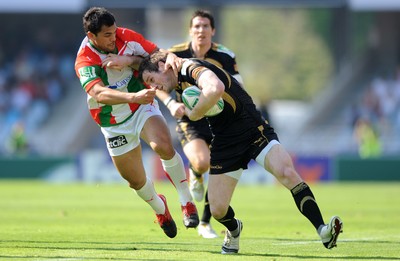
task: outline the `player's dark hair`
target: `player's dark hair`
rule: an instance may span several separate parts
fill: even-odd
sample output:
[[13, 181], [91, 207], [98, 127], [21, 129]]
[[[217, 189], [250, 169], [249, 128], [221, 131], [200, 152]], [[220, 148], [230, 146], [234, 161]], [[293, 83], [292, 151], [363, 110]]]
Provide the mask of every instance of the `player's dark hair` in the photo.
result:
[[158, 72], [159, 68], [158, 64], [160, 61], [165, 63], [167, 58], [168, 53], [159, 51], [155, 52], [149, 56], [145, 57], [141, 63], [138, 70], [139, 74], [138, 77], [141, 82], [143, 82], [143, 73], [144, 71], [153, 72]]
[[109, 27], [115, 24], [115, 18], [113, 14], [106, 9], [102, 7], [92, 7], [84, 14], [83, 19], [83, 28], [85, 33], [86, 33], [90, 32], [96, 35], [101, 31], [103, 25]]
[[215, 28], [214, 19], [214, 18], [210, 11], [204, 10], [196, 10], [193, 14], [191, 19], [190, 22], [190, 27], [192, 27], [193, 23], [193, 19], [196, 17], [201, 17], [209, 19], [210, 23], [210, 24], [213, 30]]

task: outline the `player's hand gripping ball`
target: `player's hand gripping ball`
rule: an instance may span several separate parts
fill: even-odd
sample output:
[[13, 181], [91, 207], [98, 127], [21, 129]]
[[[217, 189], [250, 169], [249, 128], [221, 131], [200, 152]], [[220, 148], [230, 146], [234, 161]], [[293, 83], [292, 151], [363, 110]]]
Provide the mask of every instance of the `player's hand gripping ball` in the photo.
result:
[[[201, 95], [201, 90], [196, 86], [190, 86], [183, 90], [182, 95], [182, 100], [185, 106], [191, 110], [195, 107], [199, 100], [199, 96]], [[220, 98], [216, 104], [204, 115], [207, 117], [215, 116], [217, 115], [223, 110], [224, 106], [224, 102], [222, 98]]]

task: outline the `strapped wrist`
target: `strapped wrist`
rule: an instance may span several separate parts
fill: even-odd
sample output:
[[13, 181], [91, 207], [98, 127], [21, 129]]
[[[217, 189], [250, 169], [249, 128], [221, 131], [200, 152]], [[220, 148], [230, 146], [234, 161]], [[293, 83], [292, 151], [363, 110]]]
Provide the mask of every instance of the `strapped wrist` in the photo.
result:
[[174, 98], [170, 97], [163, 102], [166, 107], [168, 107], [168, 105], [174, 100], [172, 99]]

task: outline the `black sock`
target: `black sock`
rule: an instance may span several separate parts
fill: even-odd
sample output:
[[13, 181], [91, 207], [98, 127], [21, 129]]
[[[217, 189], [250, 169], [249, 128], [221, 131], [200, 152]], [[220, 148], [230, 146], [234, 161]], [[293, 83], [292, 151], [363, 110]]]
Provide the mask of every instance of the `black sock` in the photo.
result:
[[208, 200], [208, 191], [207, 189], [205, 196], [204, 208], [203, 213], [201, 220], [202, 223], [210, 223], [211, 215], [210, 208]]
[[233, 209], [229, 206], [228, 210], [225, 216], [217, 221], [224, 225], [229, 231], [234, 231], [238, 228], [238, 224], [236, 219], [234, 218], [235, 214]]
[[301, 213], [311, 222], [317, 230], [321, 224], [322, 226], [324, 223], [320, 210], [312, 192], [307, 184], [303, 182], [294, 187], [291, 191], [294, 198], [296, 204]]

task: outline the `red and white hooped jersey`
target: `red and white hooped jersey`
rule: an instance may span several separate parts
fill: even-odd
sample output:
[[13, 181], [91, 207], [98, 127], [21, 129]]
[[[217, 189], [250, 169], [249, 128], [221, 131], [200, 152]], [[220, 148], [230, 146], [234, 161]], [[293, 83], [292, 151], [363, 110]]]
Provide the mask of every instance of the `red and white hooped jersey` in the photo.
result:
[[[97, 83], [101, 81], [109, 88], [115, 89], [124, 92], [137, 92], [148, 87], [141, 83], [137, 78], [137, 72], [130, 67], [126, 67], [121, 70], [111, 69], [106, 67], [102, 67], [102, 61], [106, 58], [108, 53], [98, 49], [85, 37], [80, 46], [75, 63], [75, 70], [83, 88], [87, 92]], [[136, 103], [132, 103], [112, 105], [101, 104], [88, 94], [87, 101], [91, 116], [99, 126], [106, 127], [120, 124], [130, 118], [140, 105]], [[116, 34], [116, 47], [118, 55], [136, 55], [146, 57], [155, 50], [158, 46], [144, 38], [141, 34], [126, 28], [118, 27]]]

